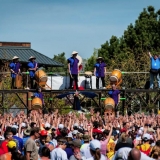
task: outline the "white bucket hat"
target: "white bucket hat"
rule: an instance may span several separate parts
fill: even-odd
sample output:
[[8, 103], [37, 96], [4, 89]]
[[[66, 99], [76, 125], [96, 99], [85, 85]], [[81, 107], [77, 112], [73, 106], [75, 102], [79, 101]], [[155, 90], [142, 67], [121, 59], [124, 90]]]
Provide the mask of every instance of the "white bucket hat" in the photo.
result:
[[12, 58], [12, 60], [19, 59], [19, 57], [15, 56]]
[[29, 58], [29, 60], [34, 59], [36, 59], [36, 57], [32, 56]]
[[72, 55], [77, 54], [79, 53], [77, 51], [73, 51], [72, 54]]

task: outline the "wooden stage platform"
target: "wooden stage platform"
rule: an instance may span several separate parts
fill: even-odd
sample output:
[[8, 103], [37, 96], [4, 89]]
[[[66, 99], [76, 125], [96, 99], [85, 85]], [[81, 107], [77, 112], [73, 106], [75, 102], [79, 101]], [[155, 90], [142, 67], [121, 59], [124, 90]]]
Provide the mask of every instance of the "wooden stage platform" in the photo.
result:
[[[140, 111], [154, 109], [159, 110], [160, 94], [160, 89], [122, 89], [120, 90], [121, 94], [121, 98], [122, 98], [121, 102], [119, 106], [119, 107], [123, 114], [126, 108], [130, 110], [136, 109], [137, 111], [139, 110]], [[4, 110], [5, 108], [4, 102], [8, 94], [15, 94], [23, 105], [25, 109], [29, 110], [28, 109], [29, 101], [29, 93], [33, 93], [37, 90], [31, 90], [17, 89], [14, 89], [10, 90], [0, 90], [0, 110]], [[103, 102], [102, 98], [104, 98], [108, 96], [108, 92], [111, 90], [105, 89], [87, 89], [85, 90], [79, 90], [77, 91], [82, 93], [85, 92], [93, 92], [98, 95], [97, 96], [96, 99], [91, 99], [95, 102], [95, 106], [100, 108], [101, 109], [101, 113], [103, 112], [102, 107], [103, 109]], [[58, 95], [70, 92], [75, 92], [75, 90], [72, 90], [67, 89], [63, 90], [43, 90], [42, 92], [45, 94], [49, 95], [51, 106], [51, 108], [54, 108], [53, 99], [56, 97], [53, 95]], [[25, 102], [21, 97], [22, 93], [23, 95], [27, 95], [26, 96]]]

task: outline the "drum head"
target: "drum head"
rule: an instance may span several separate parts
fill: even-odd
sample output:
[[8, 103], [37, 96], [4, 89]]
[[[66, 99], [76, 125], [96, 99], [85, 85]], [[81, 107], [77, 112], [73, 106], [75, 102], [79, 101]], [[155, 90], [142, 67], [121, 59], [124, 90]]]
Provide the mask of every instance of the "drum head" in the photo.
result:
[[106, 110], [111, 110], [115, 107], [111, 104], [106, 104], [105, 107]]
[[41, 109], [43, 107], [39, 104], [34, 104], [32, 107], [32, 109], [38, 110], [36, 109]]
[[42, 77], [40, 77], [40, 82], [47, 82], [48, 78], [49, 77], [44, 76]]
[[110, 81], [115, 82], [119, 81], [117, 80], [119, 79], [115, 76], [111, 76], [110, 79]]

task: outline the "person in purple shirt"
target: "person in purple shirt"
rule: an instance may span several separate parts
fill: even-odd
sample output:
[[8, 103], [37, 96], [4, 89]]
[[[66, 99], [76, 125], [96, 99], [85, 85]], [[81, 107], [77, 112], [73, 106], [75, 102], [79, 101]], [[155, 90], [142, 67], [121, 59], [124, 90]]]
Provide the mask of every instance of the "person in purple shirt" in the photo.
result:
[[108, 92], [109, 96], [114, 100], [115, 104], [115, 113], [117, 117], [118, 105], [120, 101], [120, 91], [117, 89], [115, 84], [112, 85], [112, 90]]
[[96, 77], [96, 88], [99, 89], [99, 78], [101, 78], [103, 88], [105, 89], [106, 88], [105, 85], [105, 81], [106, 67], [106, 63], [104, 63], [104, 61], [102, 57], [98, 57], [97, 60], [97, 62], [94, 66], [94, 74]]
[[36, 84], [36, 82], [34, 86], [35, 75], [35, 71], [36, 72], [38, 68], [38, 63], [34, 60], [36, 60], [36, 57], [32, 56], [29, 58], [29, 61], [27, 65], [28, 67], [29, 73], [31, 84], [31, 89], [35, 89], [37, 87]]
[[44, 109], [44, 97], [42, 91], [40, 87], [39, 86], [36, 90], [36, 93], [34, 93], [34, 97], [37, 97], [41, 99], [43, 107]]
[[73, 51], [72, 53], [72, 57], [71, 57], [67, 59], [68, 63], [68, 68], [70, 76], [70, 84], [69, 89], [72, 89], [73, 81], [75, 81], [76, 89], [77, 91], [78, 89], [78, 75], [79, 69], [78, 65], [79, 61], [76, 57], [78, 53], [77, 51]]
[[11, 73], [12, 82], [11, 83], [11, 89], [17, 88], [15, 86], [15, 79], [18, 73], [19, 75], [21, 71], [20, 70], [20, 63], [18, 62], [19, 58], [20, 57], [14, 56], [12, 59], [12, 61], [9, 65]]

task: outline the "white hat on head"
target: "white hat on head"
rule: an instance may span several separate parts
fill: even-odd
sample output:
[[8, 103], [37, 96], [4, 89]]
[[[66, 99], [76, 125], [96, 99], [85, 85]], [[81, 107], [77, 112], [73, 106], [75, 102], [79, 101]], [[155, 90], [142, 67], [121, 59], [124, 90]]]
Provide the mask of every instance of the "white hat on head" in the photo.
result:
[[0, 136], [0, 140], [4, 140], [6, 139], [2, 136]]
[[45, 128], [50, 128], [51, 126], [47, 121], [45, 124]]
[[75, 130], [71, 133], [75, 135], [78, 133], [79, 133], [78, 130]]
[[79, 53], [77, 51], [73, 51], [72, 54], [72, 55], [77, 54]]
[[17, 59], [19, 59], [19, 57], [15, 56], [12, 58], [12, 60]]
[[34, 59], [36, 59], [36, 57], [32, 56], [29, 58], [29, 60]]
[[63, 124], [59, 124], [58, 128], [61, 129], [65, 128], [64, 127], [64, 125]]
[[18, 126], [14, 124], [13, 126], [12, 124], [12, 128], [14, 128], [18, 129]]
[[22, 122], [21, 125], [23, 127], [27, 127], [26, 124], [27, 123]]
[[96, 149], [100, 149], [101, 148], [101, 144], [100, 141], [99, 141], [95, 139], [91, 141], [89, 145], [90, 149], [94, 151], [96, 151]]
[[150, 134], [146, 133], [143, 135], [143, 139], [147, 138], [145, 139], [149, 140], [151, 139], [151, 138]]
[[78, 123], [76, 123], [72, 126], [74, 127], [78, 127], [79, 126]]

